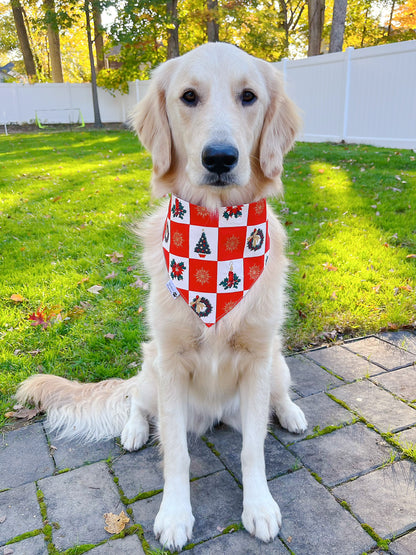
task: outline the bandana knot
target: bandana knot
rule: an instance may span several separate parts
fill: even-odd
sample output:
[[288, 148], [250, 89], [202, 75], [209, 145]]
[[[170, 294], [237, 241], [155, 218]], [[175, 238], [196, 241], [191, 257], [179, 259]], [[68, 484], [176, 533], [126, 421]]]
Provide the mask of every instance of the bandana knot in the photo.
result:
[[248, 204], [224, 207], [213, 213], [203, 207], [189, 203], [172, 194], [165, 223], [162, 243], [167, 269], [170, 279], [167, 285], [173, 296], [181, 296], [195, 313], [207, 326], [211, 326], [236, 306], [246, 294], [262, 273], [267, 262], [270, 245], [266, 199]]

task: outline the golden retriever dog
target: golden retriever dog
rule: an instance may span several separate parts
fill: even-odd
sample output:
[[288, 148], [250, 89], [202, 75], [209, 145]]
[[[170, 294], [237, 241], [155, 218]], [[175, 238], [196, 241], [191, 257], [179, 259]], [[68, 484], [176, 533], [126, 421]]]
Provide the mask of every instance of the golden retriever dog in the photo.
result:
[[[50, 425], [65, 436], [96, 440], [120, 435], [123, 446], [128, 450], [137, 450], [148, 441], [150, 420], [156, 420], [163, 454], [164, 486], [162, 502], [154, 524], [154, 532], [162, 545], [170, 549], [181, 549], [191, 537], [194, 520], [191, 508], [187, 432], [201, 433], [214, 424], [223, 422], [242, 432], [243, 524], [249, 533], [266, 542], [277, 536], [281, 522], [279, 507], [270, 494], [265, 475], [264, 444], [270, 414], [275, 413], [283, 427], [294, 433], [304, 432], [307, 425], [303, 412], [289, 399], [290, 373], [281, 352], [280, 328], [284, 319], [286, 258], [284, 229], [264, 199], [282, 193], [281, 175], [284, 155], [292, 146], [298, 127], [298, 119], [294, 106], [285, 93], [282, 79], [273, 66], [229, 44], [209, 43], [164, 64], [155, 70], [147, 93], [136, 109], [132, 121], [142, 143], [151, 152], [153, 161], [152, 188], [156, 196], [172, 195], [143, 225], [140, 232], [144, 245], [143, 260], [151, 282], [147, 313], [151, 340], [143, 346], [143, 366], [137, 376], [125, 381], [114, 379], [94, 384], [83, 384], [50, 375], [33, 376], [21, 384], [17, 396], [20, 402], [32, 402], [47, 410]], [[244, 249], [250, 248], [249, 261], [263, 248], [260, 267], [251, 276], [250, 288], [240, 290], [244, 260], [207, 261], [219, 269], [216, 286], [222, 285], [225, 295], [237, 295], [238, 299], [220, 310], [222, 295], [203, 296], [195, 291], [183, 294], [181, 273], [193, 257], [184, 258], [183, 266], [171, 259], [164, 241], [182, 244], [174, 234], [174, 216], [181, 218], [186, 207], [208, 222], [193, 253], [212, 256], [213, 251], [224, 252], [238, 243], [227, 226], [218, 230], [212, 223], [216, 218], [234, 230], [234, 220], [247, 209], [256, 216], [264, 210], [266, 222], [248, 219], [242, 229]], [[228, 243], [215, 245], [214, 235], [225, 230]], [[217, 301], [217, 318], [210, 322], [208, 314]], [[209, 274], [197, 273], [201, 282]], [[223, 281], [220, 268], [227, 270]]]

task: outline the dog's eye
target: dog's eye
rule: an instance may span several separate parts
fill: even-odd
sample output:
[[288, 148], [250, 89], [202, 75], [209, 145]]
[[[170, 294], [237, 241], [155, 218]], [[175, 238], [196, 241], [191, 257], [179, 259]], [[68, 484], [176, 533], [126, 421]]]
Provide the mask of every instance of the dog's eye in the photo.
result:
[[250, 105], [254, 103], [257, 99], [257, 96], [250, 90], [244, 90], [241, 94], [241, 101], [243, 105]]
[[196, 105], [198, 101], [198, 97], [195, 91], [191, 89], [186, 91], [182, 95], [181, 99], [184, 103], [190, 106], [194, 106]]

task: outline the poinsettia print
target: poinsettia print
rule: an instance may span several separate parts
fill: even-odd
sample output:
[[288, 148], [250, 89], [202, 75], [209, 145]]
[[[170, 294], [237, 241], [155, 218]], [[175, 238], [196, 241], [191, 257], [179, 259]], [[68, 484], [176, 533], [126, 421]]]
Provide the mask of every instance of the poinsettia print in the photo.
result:
[[172, 279], [184, 280], [183, 279], [183, 274], [186, 269], [185, 264], [182, 262], [176, 262], [174, 258], [171, 261], [170, 267], [171, 265], [171, 271], [170, 275]]

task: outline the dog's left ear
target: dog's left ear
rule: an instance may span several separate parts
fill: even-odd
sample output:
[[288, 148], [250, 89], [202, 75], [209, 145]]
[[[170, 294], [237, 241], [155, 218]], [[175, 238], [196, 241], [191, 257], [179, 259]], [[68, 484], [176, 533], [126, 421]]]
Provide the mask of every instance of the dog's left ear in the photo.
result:
[[266, 114], [264, 123], [260, 138], [260, 166], [262, 171], [266, 177], [272, 179], [277, 177], [281, 174], [283, 167], [283, 158], [293, 145], [297, 133], [300, 127], [300, 119], [295, 105], [286, 94], [284, 88], [283, 79], [280, 73], [270, 64], [264, 62], [263, 72], [269, 92], [270, 98], [270, 103]]
[[166, 109], [165, 93], [166, 87], [166, 75], [168, 72], [168, 63], [163, 64], [153, 73], [148, 90], [144, 98], [139, 103], [135, 109], [131, 117], [131, 122], [142, 144], [151, 152], [153, 165], [153, 172], [157, 177], [161, 177], [167, 173], [171, 167], [172, 155], [172, 139]]

